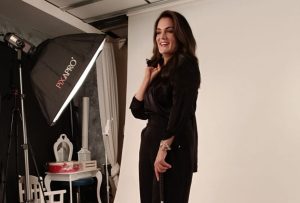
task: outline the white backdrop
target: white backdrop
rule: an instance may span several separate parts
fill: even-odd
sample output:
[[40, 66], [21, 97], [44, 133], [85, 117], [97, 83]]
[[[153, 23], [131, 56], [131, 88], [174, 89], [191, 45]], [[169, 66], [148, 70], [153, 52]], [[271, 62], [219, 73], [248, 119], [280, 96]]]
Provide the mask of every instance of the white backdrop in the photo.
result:
[[300, 203], [300, 69], [300, 0], [197, 0], [178, 5], [170, 5], [164, 8], [148, 10], [130, 15], [129, 20], [127, 102], [124, 145], [119, 184], [115, 203], [139, 203], [138, 182], [138, 152], [141, 129], [145, 126], [145, 122], [134, 119], [128, 108], [131, 100], [141, 81], [144, 73], [145, 59], [151, 56], [153, 27], [154, 21], [162, 10], [167, 9], [179, 11], [188, 19], [194, 32], [198, 45], [198, 52], [203, 80], [199, 96], [197, 113], [199, 133], [199, 172], [195, 174], [191, 190], [190, 203]]

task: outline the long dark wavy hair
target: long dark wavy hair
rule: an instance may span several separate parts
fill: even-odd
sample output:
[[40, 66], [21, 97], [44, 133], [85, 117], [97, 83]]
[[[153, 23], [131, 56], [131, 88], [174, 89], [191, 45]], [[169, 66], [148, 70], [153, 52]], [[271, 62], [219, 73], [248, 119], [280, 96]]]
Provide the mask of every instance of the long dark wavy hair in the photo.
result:
[[156, 30], [160, 19], [165, 18], [169, 18], [173, 21], [174, 27], [174, 33], [177, 45], [174, 54], [162, 70], [161, 77], [168, 77], [174, 69], [180, 65], [182, 59], [187, 57], [198, 62], [198, 60], [195, 54], [196, 50], [196, 41], [192, 32], [190, 25], [186, 19], [183, 15], [179, 13], [174, 11], [166, 10], [161, 13], [157, 19], [154, 25], [153, 44], [154, 44], [153, 49], [153, 54], [150, 61], [152, 66], [156, 66], [163, 61], [162, 56], [159, 51], [156, 41]]

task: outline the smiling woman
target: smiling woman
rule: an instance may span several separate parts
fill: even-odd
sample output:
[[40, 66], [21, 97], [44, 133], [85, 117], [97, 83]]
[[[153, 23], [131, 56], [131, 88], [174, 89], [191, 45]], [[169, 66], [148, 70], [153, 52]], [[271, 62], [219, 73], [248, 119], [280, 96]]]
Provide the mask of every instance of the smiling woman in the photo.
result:
[[184, 16], [177, 12], [171, 11], [163, 11], [156, 21], [154, 28], [154, 35], [153, 40], [154, 44], [153, 55], [145, 71], [145, 75], [141, 85], [133, 98], [130, 106], [132, 113], [137, 119], [148, 120], [147, 125], [142, 132], [139, 159], [139, 169], [140, 197], [141, 203], [156, 203], [164, 201], [175, 203], [187, 203], [189, 198], [189, 194], [193, 173], [197, 171], [197, 140], [198, 138], [195, 114], [198, 91], [200, 84], [200, 74], [197, 57], [195, 55], [196, 43], [189, 25]]

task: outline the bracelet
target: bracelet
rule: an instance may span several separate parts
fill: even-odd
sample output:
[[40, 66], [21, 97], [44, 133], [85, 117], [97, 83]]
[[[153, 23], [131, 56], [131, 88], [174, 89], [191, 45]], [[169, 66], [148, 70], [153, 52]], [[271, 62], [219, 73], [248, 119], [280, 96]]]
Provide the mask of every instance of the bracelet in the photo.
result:
[[159, 148], [160, 147], [163, 151], [170, 151], [171, 149], [171, 147], [165, 142], [161, 141], [160, 144]]

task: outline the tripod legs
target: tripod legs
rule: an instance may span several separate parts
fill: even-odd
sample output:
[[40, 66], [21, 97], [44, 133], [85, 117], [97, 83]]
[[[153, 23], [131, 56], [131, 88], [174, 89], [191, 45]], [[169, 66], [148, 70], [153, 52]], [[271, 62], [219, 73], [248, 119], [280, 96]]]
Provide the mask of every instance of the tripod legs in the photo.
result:
[[[19, 167], [18, 163], [19, 145], [19, 133], [20, 127], [18, 122], [21, 120], [21, 114], [18, 108], [15, 106], [12, 111], [11, 116], [9, 139], [7, 150], [6, 162], [4, 168], [3, 176], [2, 180], [3, 186], [3, 190], [0, 192], [2, 193], [0, 202], [3, 203], [7, 203], [7, 199], [6, 195], [8, 179], [7, 181], [8, 176], [9, 178], [8, 172], [9, 167], [9, 163], [12, 158], [11, 155], [13, 147], [13, 142], [15, 142], [15, 148], [16, 170], [15, 175], [16, 173], [16, 178], [15, 183], [18, 183], [19, 179]], [[38, 177], [40, 177], [39, 171], [37, 165], [32, 147], [28, 141], [28, 149], [31, 153], [32, 158], [35, 170]], [[43, 184], [42, 180], [39, 179], [41, 189]], [[42, 193], [44, 192], [43, 190]]]
[[[7, 181], [8, 176], [9, 160], [11, 160], [11, 154], [13, 138], [15, 138], [15, 148], [16, 168], [16, 174], [19, 174], [18, 173], [18, 142], [19, 132], [19, 128], [18, 124], [15, 119], [15, 116], [19, 116], [19, 119], [21, 119], [20, 112], [18, 108], [16, 106], [17, 96], [16, 92], [14, 92], [15, 98], [14, 97], [15, 101], [14, 100], [15, 105], [12, 110], [11, 117], [10, 128], [9, 137], [9, 141], [7, 149], [6, 158], [6, 162], [3, 168], [4, 168], [3, 180], [3, 186], [2, 197], [1, 202], [4, 203], [6, 202], [6, 192], [8, 180]], [[16, 182], [18, 182], [18, 176], [16, 175]]]

